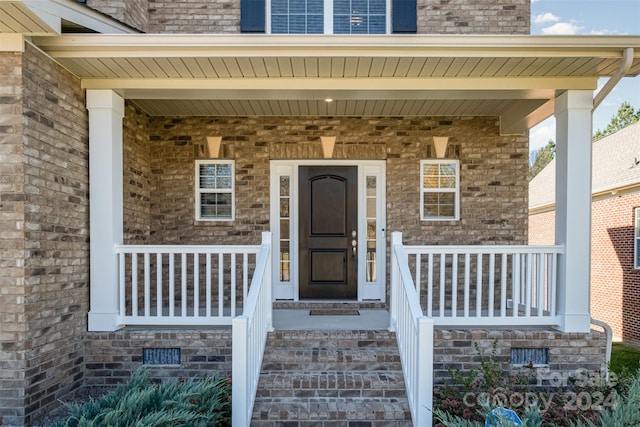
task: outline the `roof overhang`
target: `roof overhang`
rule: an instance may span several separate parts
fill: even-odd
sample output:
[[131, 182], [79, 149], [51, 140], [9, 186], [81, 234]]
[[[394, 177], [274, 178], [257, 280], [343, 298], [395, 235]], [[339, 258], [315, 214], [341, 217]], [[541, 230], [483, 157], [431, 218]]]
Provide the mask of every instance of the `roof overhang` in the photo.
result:
[[35, 44], [81, 78], [85, 89], [113, 89], [152, 115], [350, 115], [500, 116], [503, 133], [522, 133], [553, 113], [553, 99], [565, 90], [595, 90], [598, 77], [612, 76], [619, 69], [625, 49], [634, 48], [635, 52], [628, 76], [640, 75], [640, 37], [618, 36], [440, 36], [436, 35], [370, 36], [183, 35], [163, 34], [159, 35], [69, 35], [33, 39]]

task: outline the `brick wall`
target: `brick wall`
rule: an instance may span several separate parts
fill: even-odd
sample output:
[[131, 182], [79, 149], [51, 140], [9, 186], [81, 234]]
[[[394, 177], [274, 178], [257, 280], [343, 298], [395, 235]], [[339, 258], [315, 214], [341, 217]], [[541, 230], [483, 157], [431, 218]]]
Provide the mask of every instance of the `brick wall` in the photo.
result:
[[431, 34], [530, 34], [530, 0], [500, 0], [496, 1], [478, 0], [418, 0], [417, 10], [418, 16], [418, 33]]
[[528, 233], [529, 244], [534, 245], [553, 245], [555, 242], [555, 210], [532, 214], [529, 216]]
[[[143, 348], [181, 348], [180, 366], [158, 366], [148, 365], [151, 378], [160, 379], [201, 376], [215, 374], [225, 377], [231, 374], [231, 330], [206, 331], [146, 330], [133, 330], [108, 333], [89, 333], [86, 340], [87, 382], [89, 386], [106, 387], [125, 382], [137, 368], [143, 366]], [[447, 369], [457, 369], [463, 371], [480, 370], [479, 349], [481, 357], [490, 357], [496, 344], [495, 359], [513, 373], [520, 373], [522, 366], [509, 365], [511, 348], [549, 348], [549, 370], [554, 373], [574, 371], [578, 368], [596, 372], [605, 366], [606, 340], [604, 334], [593, 331], [589, 333], [564, 333], [548, 330], [448, 330], [436, 329], [434, 339], [434, 375], [436, 384], [443, 382], [450, 377]]]
[[88, 309], [88, 190], [88, 133], [84, 94], [78, 79], [37, 49], [27, 45], [24, 56], [24, 77], [23, 81], [24, 111], [25, 255], [24, 267], [25, 309], [25, 377], [26, 423], [58, 405], [57, 400], [83, 383], [83, 347], [82, 336], [87, 327], [86, 316]]
[[[611, 326], [615, 337], [630, 342], [640, 344], [640, 270], [635, 270], [633, 262], [634, 248], [634, 208], [640, 207], [640, 192], [633, 192], [620, 195], [597, 199], [592, 204], [591, 295], [591, 314], [594, 318], [605, 321]], [[554, 232], [555, 226], [555, 210], [531, 215], [529, 219], [529, 239], [531, 244], [553, 244], [555, 240]]]
[[143, 32], [147, 32], [148, 29], [149, 13], [148, 9], [150, 1], [153, 2], [153, 0], [86, 0], [87, 6], [100, 12], [110, 16], [117, 20]]
[[177, 2], [172, 0], [149, 0], [149, 32], [154, 33], [202, 33], [225, 34], [235, 34], [240, 33], [240, 0], [220, 0], [216, 1], [190, 0]]
[[[530, 34], [530, 0], [501, 0], [497, 1], [477, 0], [417, 0], [418, 33], [427, 34]], [[177, 2], [169, 0], [149, 0], [149, 33], [239, 33], [240, 17], [240, 0], [229, 0], [212, 2], [200, 0], [192, 0]]]
[[[269, 159], [322, 158], [319, 136], [329, 133], [337, 137], [334, 158], [367, 159], [387, 159], [387, 230], [403, 230], [406, 242], [414, 244], [522, 244], [526, 242], [527, 218], [527, 137], [500, 137], [497, 121], [491, 118], [466, 119], [450, 118], [302, 118], [267, 117], [236, 118], [220, 117], [216, 118], [154, 118], [150, 119], [151, 171], [151, 239], [152, 243], [206, 244], [214, 241], [218, 243], [254, 244], [260, 241], [260, 232], [269, 229]], [[451, 143], [460, 146], [461, 174], [461, 221], [421, 222], [419, 218], [419, 160], [425, 157], [434, 134], [449, 134]], [[232, 222], [195, 222], [194, 217], [194, 160], [203, 154], [206, 135], [222, 135], [225, 156], [236, 160], [236, 219]]]
[[510, 365], [511, 348], [549, 348], [549, 362], [548, 369], [552, 372], [571, 372], [577, 369], [585, 369], [589, 371], [598, 371], [606, 367], [606, 338], [603, 333], [592, 331], [588, 333], [566, 333], [549, 330], [446, 330], [436, 329], [434, 336], [434, 376], [437, 384], [450, 376], [447, 369], [457, 369], [463, 371], [475, 370], [480, 371], [480, 356], [487, 358], [492, 355], [494, 343], [496, 346], [495, 359], [510, 369], [513, 374], [521, 371], [522, 366]]
[[633, 261], [634, 249], [634, 208], [640, 207], [640, 192], [598, 199], [592, 203], [592, 268], [591, 277], [592, 283], [591, 304], [592, 316], [610, 324], [614, 330], [614, 335], [627, 341], [640, 343], [640, 270], [635, 270]]
[[156, 379], [201, 377], [215, 375], [226, 377], [231, 375], [232, 338], [230, 329], [210, 330], [186, 330], [182, 331], [174, 330], [142, 330], [120, 331], [108, 333], [86, 333], [86, 385], [91, 386], [109, 386], [126, 382], [129, 378], [132, 372], [143, 365], [143, 349], [150, 348], [181, 349], [181, 364], [177, 366], [163, 366], [145, 365], [149, 370], [150, 377]]
[[1, 53], [0, 58], [0, 234], [0, 332], [0, 417], [7, 424], [21, 424], [24, 416], [25, 322], [25, 278], [24, 261], [25, 239], [25, 202], [24, 161], [22, 99], [22, 54]]
[[141, 112], [131, 103], [127, 101], [125, 116], [123, 122], [123, 139], [128, 142], [123, 146], [123, 169], [126, 175], [123, 181], [124, 221], [124, 244], [141, 244], [148, 243], [150, 239], [150, 195], [151, 187], [150, 178], [151, 174], [150, 167], [150, 148], [148, 134], [148, 117], [145, 113]]

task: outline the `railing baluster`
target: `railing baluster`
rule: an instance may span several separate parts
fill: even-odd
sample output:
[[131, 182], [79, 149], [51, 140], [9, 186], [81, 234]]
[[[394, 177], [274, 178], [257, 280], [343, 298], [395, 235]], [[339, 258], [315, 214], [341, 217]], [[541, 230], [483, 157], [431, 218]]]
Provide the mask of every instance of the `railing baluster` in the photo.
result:
[[420, 297], [421, 280], [421, 254], [416, 254], [415, 257], [415, 264], [416, 268], [415, 277], [415, 287], [418, 294], [418, 297]]
[[234, 252], [231, 256], [230, 266], [231, 272], [231, 317], [236, 317], [236, 255]]
[[219, 252], [218, 257], [218, 316], [223, 318], [224, 314], [224, 254]]
[[433, 317], [433, 289], [434, 255], [433, 253], [429, 253], [428, 258], [428, 285], [427, 308], [427, 313], [428, 317]]
[[150, 313], [150, 284], [151, 280], [150, 275], [151, 275], [150, 266], [150, 254], [145, 252], [144, 257], [144, 315], [149, 317]]
[[544, 272], [544, 254], [540, 253], [536, 254], [537, 260], [537, 265], [538, 265], [536, 274], [537, 278], [537, 292], [538, 290], [537, 299], [537, 316], [542, 317], [544, 313], [544, 295], [545, 285], [544, 281], [547, 275]]
[[469, 317], [470, 295], [470, 254], [466, 252], [465, 256], [464, 277], [464, 317], [467, 318]]
[[508, 256], [505, 252], [501, 256], [501, 296], [500, 301], [501, 309], [500, 307], [501, 313], [501, 317], [506, 317], [507, 300], [506, 295], [507, 297], [507, 260]]
[[211, 287], [212, 286], [211, 279], [211, 253], [207, 253], [206, 256], [206, 314], [207, 317], [211, 317], [211, 300], [212, 296]]
[[520, 254], [514, 254], [512, 258], [513, 265], [512, 272], [512, 317], [518, 317], [519, 313], [520, 289], [520, 283], [521, 279], [520, 272], [520, 261], [521, 257]]
[[526, 276], [525, 285], [526, 283], [525, 292], [525, 317], [530, 317], [531, 313], [531, 309], [533, 288], [533, 254], [526, 254]]
[[551, 254], [551, 276], [549, 290], [550, 306], [549, 310], [552, 316], [556, 314], [556, 297], [557, 275], [557, 265], [559, 254], [555, 253], [556, 254]]
[[186, 317], [187, 305], [187, 297], [188, 299], [187, 290], [187, 254], [182, 252], [181, 257], [181, 317]]
[[199, 314], [199, 306], [200, 302], [199, 291], [199, 254], [194, 252], [193, 257], [193, 316], [198, 318]]
[[163, 257], [161, 252], [158, 252], [156, 256], [156, 317], [163, 317], [162, 307], [163, 299], [163, 290], [162, 292], [163, 285], [162, 280], [163, 282]]
[[172, 318], [175, 316], [175, 253], [168, 253], [169, 259], [169, 317]]
[[483, 279], [483, 254], [478, 252], [477, 259], [477, 266], [476, 289], [476, 317], [482, 317], [482, 299], [483, 291], [482, 293]]
[[489, 290], [488, 313], [488, 317], [494, 317], [494, 309], [495, 287], [495, 255], [492, 251], [489, 256]]
[[445, 300], [446, 272], [446, 254], [443, 252], [440, 256], [440, 278], [439, 293], [440, 297], [439, 302], [439, 307], [440, 317], [445, 317]]
[[138, 314], [138, 305], [139, 301], [138, 296], [138, 254], [133, 252], [132, 257], [132, 316], [137, 318]]
[[119, 292], [120, 298], [119, 302], [120, 310], [120, 316], [126, 316], [126, 253], [119, 253]]
[[247, 298], [248, 292], [248, 283], [249, 285], [248, 276], [248, 254], [245, 253], [243, 256], [243, 308], [244, 306]]
[[457, 281], [458, 259], [458, 253], [454, 253], [452, 256], [452, 282], [451, 313], [451, 317], [457, 317], [457, 296], [458, 290]]

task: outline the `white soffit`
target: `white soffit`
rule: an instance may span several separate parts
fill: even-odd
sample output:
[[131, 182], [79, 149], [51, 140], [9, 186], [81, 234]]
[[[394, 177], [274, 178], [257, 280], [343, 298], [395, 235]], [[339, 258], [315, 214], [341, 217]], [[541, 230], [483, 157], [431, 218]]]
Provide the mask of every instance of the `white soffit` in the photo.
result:
[[[636, 48], [629, 76], [640, 75], [640, 37], [620, 36], [441, 36], [435, 35], [381, 36], [286, 36], [260, 35], [70, 35], [48, 38], [34, 38], [34, 43], [82, 79], [86, 89], [114, 89], [152, 115], [501, 115], [511, 112], [503, 129], [520, 133], [550, 110], [549, 102], [560, 92], [571, 89], [595, 90], [598, 77], [609, 76], [618, 71], [625, 48]], [[323, 102], [325, 98], [335, 99], [330, 105]]]

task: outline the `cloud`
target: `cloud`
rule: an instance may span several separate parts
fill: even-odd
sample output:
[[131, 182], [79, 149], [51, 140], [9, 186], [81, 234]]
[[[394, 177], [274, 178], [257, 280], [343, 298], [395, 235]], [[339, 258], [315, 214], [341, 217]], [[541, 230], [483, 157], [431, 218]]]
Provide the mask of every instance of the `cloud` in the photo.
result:
[[588, 33], [591, 35], [625, 35], [628, 33], [618, 31], [616, 30], [608, 30], [604, 29], [606, 30], [592, 30]]
[[542, 34], [547, 35], [573, 35], [578, 34], [581, 30], [583, 28], [573, 23], [567, 22], [559, 22], [551, 26], [542, 29]]
[[534, 24], [536, 24], [540, 25], [549, 23], [553, 22], [557, 22], [561, 19], [552, 13], [548, 12], [534, 16]]
[[555, 117], [552, 116], [531, 129], [529, 134], [530, 136], [530, 150], [538, 149], [544, 146], [551, 140], [555, 141], [556, 137], [556, 126]]

